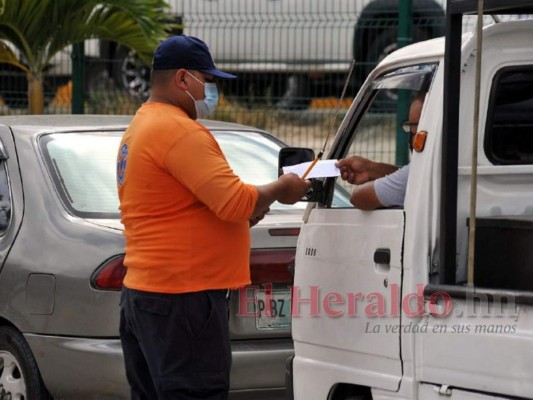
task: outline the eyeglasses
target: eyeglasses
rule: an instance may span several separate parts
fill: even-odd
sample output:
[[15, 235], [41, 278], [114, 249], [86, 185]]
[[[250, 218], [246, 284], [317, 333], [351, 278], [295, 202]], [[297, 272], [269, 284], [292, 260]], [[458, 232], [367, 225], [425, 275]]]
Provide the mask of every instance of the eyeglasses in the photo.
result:
[[416, 128], [417, 127], [419, 123], [417, 122], [411, 122], [407, 120], [403, 121], [401, 123], [402, 130], [406, 133], [411, 133], [411, 128], [414, 127]]

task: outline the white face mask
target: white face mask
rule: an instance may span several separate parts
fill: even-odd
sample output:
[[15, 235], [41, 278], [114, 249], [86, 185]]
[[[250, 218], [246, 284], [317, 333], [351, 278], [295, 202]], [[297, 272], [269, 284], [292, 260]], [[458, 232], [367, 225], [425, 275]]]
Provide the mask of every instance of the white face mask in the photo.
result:
[[187, 71], [190, 76], [204, 86], [204, 90], [205, 98], [201, 100], [196, 100], [187, 90], [186, 92], [191, 98], [194, 102], [197, 116], [197, 118], [204, 118], [214, 113], [218, 103], [218, 92], [217, 87], [215, 83], [204, 83]]

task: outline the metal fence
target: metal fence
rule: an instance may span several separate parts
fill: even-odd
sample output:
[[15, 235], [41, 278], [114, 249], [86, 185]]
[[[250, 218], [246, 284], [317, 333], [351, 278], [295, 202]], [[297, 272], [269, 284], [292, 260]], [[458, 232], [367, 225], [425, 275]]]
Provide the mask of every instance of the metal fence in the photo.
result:
[[[340, 122], [357, 90], [376, 63], [398, 46], [398, 25], [403, 22], [410, 28], [412, 40], [418, 41], [444, 34], [444, 19], [443, 0], [173, 0], [169, 0], [168, 17], [181, 25], [183, 33], [199, 37], [209, 44], [218, 67], [238, 75], [238, 80], [220, 83], [221, 101], [214, 118], [242, 123], [268, 130], [289, 144], [318, 148], [330, 125], [352, 59], [356, 60], [355, 73], [350, 81], [348, 93], [341, 105]], [[85, 83], [83, 99], [84, 112], [102, 114], [133, 114], [148, 94], [150, 68], [139, 61], [129, 50], [108, 42], [92, 40], [85, 43]], [[72, 109], [72, 70], [71, 49], [67, 48], [57, 56], [48, 70], [45, 83], [46, 113], [70, 113]], [[5, 64], [0, 64], [0, 114], [27, 114], [27, 85], [24, 73]], [[398, 16], [402, 7], [408, 7], [405, 13], [407, 20], [400, 22]]]

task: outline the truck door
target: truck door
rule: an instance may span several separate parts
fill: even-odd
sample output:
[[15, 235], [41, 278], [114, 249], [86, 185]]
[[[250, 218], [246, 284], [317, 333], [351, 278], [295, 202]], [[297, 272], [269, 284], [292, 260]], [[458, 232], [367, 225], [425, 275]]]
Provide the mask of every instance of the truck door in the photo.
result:
[[[390, 308], [393, 303], [398, 304], [401, 280], [401, 266], [404, 219], [403, 210], [383, 210], [370, 213], [347, 208], [343, 209], [314, 209], [307, 223], [303, 226], [296, 261], [295, 287], [293, 293], [293, 337], [295, 341], [296, 356], [294, 362], [296, 399], [314, 398], [311, 393], [320, 394], [315, 398], [326, 399], [329, 391], [334, 385], [344, 382], [358, 384], [373, 382], [373, 386], [390, 390], [397, 390], [402, 372], [399, 343], [399, 331], [400, 317], [398, 309]], [[389, 257], [381, 263], [375, 263], [374, 257]], [[313, 379], [299, 379], [300, 372]]]
[[[402, 376], [402, 361], [400, 343], [402, 331], [402, 306], [401, 302], [402, 268], [405, 216], [403, 208], [363, 211], [325, 201], [307, 209], [309, 215], [302, 227], [297, 248], [295, 278], [292, 300], [292, 322], [295, 353], [293, 365], [295, 399], [327, 399], [340, 385], [363, 385], [390, 391], [398, 391]], [[340, 158], [353, 155], [359, 155], [373, 160], [395, 164], [397, 129], [398, 121], [406, 120], [410, 100], [418, 90], [427, 90], [435, 69], [433, 64], [399, 69], [366, 84], [340, 128], [328, 158]], [[325, 198], [333, 198], [334, 178], [324, 183]], [[337, 182], [350, 191], [354, 188], [338, 178]], [[404, 103], [404, 107], [397, 107], [398, 98]]]

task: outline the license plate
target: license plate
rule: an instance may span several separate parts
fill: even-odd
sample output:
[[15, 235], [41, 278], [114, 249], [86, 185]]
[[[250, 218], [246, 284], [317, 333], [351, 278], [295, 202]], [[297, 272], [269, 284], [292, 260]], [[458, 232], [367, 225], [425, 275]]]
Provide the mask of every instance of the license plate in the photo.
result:
[[255, 296], [256, 318], [256, 327], [260, 330], [287, 329], [291, 327], [290, 310], [290, 290], [280, 289], [255, 289]]

